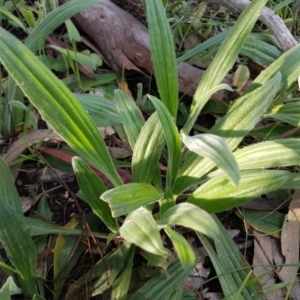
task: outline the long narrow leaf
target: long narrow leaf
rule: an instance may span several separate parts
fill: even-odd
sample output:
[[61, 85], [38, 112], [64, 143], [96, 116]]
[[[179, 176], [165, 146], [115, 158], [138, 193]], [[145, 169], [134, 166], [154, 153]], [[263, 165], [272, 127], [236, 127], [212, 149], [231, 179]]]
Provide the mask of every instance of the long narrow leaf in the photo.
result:
[[73, 167], [77, 180], [82, 192], [84, 195], [87, 202], [91, 207], [94, 213], [114, 232], [118, 230], [116, 226], [116, 221], [112, 216], [111, 211], [108, 204], [100, 199], [100, 195], [107, 190], [105, 185], [101, 180], [89, 167], [82, 159], [78, 157], [74, 157], [72, 160]]
[[178, 105], [178, 80], [176, 58], [173, 38], [163, 5], [161, 0], [153, 0], [149, 1], [146, 1], [146, 10], [149, 33], [150, 41], [151, 53], [156, 80], [161, 99], [172, 116], [176, 118]]
[[129, 144], [133, 148], [140, 133], [141, 129], [144, 124], [144, 121], [141, 112], [138, 107], [135, 103], [130, 97], [120, 90], [115, 90], [114, 94], [116, 103], [127, 137]]
[[23, 293], [27, 294], [29, 293], [32, 297], [36, 292], [35, 282], [36, 260], [36, 254], [35, 247], [30, 235], [29, 229], [25, 225], [22, 218], [13, 207], [1, 199], [0, 200], [0, 241], [4, 248], [9, 259], [20, 276]]
[[168, 159], [167, 182], [167, 186], [171, 187], [173, 182], [176, 178], [179, 167], [181, 154], [181, 142], [178, 130], [171, 115], [162, 102], [153, 96], [149, 96], [149, 98], [155, 107], [157, 111], [158, 115], [164, 131], [166, 141], [168, 148], [168, 152], [169, 156]]
[[142, 207], [128, 215], [124, 223], [120, 229], [121, 236], [128, 242], [134, 244], [148, 252], [165, 257], [168, 257], [170, 253], [164, 246], [160, 235], [158, 227], [152, 215], [149, 211]]
[[101, 0], [84, 0], [86, 1], [78, 0], [74, 0], [60, 6], [47, 15], [33, 30], [27, 38], [25, 44], [30, 50], [34, 52], [39, 49], [39, 47], [45, 38], [55, 29], [59, 26], [65, 21], [70, 18], [77, 13], [97, 3], [101, 2]]
[[0, 171], [1, 169], [0, 176], [0, 193], [2, 201], [5, 201], [6, 203], [11, 205], [16, 211], [19, 216], [23, 215], [22, 208], [19, 195], [18, 194], [11, 171], [3, 160], [1, 156], [0, 157]]
[[290, 177], [290, 173], [287, 171], [271, 170], [257, 170], [253, 171], [247, 171], [241, 172], [241, 179], [238, 186], [233, 186], [225, 175], [213, 178], [201, 186], [188, 198], [188, 202], [193, 204], [205, 210], [210, 213], [221, 212], [242, 204], [258, 196], [284, 188]]
[[58, 134], [62, 136], [69, 145], [84, 158], [105, 173], [110, 180], [116, 185], [122, 184], [109, 155], [104, 142], [97, 129], [84, 109], [74, 96], [65, 86], [62, 82], [55, 77], [53, 73], [34, 56], [31, 51], [27, 48], [11, 34], [0, 27], [0, 60], [17, 83], [33, 104], [39, 111], [42, 116], [52, 127]]
[[194, 230], [202, 233], [213, 239], [217, 239], [219, 235], [219, 229], [211, 215], [204, 210], [190, 203], [182, 203], [172, 207], [164, 213], [158, 221], [156, 222], [160, 225], [179, 225], [190, 228]]
[[188, 149], [193, 152], [201, 156], [207, 157], [211, 159], [219, 168], [223, 169], [233, 183], [236, 185], [238, 184], [240, 178], [240, 174], [238, 165], [232, 153], [229, 148], [224, 139], [218, 136], [210, 134], [201, 134], [191, 137], [188, 136], [183, 133], [181, 135], [183, 142]]
[[100, 197], [109, 204], [113, 217], [117, 217], [128, 213], [144, 205], [157, 201], [163, 197], [163, 192], [157, 189], [150, 184], [142, 183], [130, 183], [109, 190], [105, 192]]
[[154, 113], [147, 121], [142, 128], [139, 135], [133, 150], [132, 163], [132, 172], [133, 182], [142, 182], [150, 184], [155, 173], [164, 144], [164, 134], [163, 129], [158, 117], [157, 113]]
[[161, 274], [151, 279], [136, 292], [135, 292], [133, 296], [129, 298], [130, 300], [153, 299], [174, 299], [170, 297], [178, 288], [182, 288], [183, 282], [184, 280], [191, 271], [193, 267], [189, 269], [184, 270], [181, 265], [180, 261], [177, 261], [168, 268], [167, 271], [168, 276]]
[[195, 93], [190, 115], [183, 129], [183, 132], [189, 133], [199, 113], [209, 99], [210, 96], [203, 97], [204, 94], [221, 82], [221, 81], [227, 74], [234, 64], [242, 46], [247, 36], [248, 36], [267, 1], [268, 0], [253, 0], [240, 16], [220, 48], [216, 56], [203, 76], [199, 84]]
[[[281, 82], [281, 76], [278, 72], [276, 76], [262, 86], [249, 93], [246, 94], [239, 98], [228, 113], [215, 124], [209, 133], [224, 137], [231, 151], [234, 150], [242, 140], [257, 123], [270, 104], [276, 94]], [[195, 153], [190, 153], [186, 158], [181, 168], [174, 186], [173, 193], [177, 194], [195, 183], [200, 181], [202, 177], [214, 167], [214, 164], [208, 159], [199, 160], [199, 158]]]

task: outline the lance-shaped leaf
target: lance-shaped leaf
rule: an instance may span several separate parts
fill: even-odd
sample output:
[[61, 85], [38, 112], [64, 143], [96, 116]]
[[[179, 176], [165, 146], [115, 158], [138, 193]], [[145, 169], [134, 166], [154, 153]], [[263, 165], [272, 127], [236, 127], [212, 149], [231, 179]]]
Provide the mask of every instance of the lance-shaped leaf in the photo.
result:
[[188, 149], [193, 152], [201, 156], [206, 157], [210, 159], [221, 169], [225, 172], [233, 183], [233, 184], [237, 185], [240, 178], [240, 174], [238, 165], [233, 155], [226, 142], [223, 138], [216, 135], [208, 134], [201, 134], [191, 137], [182, 133], [181, 136], [183, 142]]
[[182, 203], [172, 207], [165, 212], [157, 222], [157, 224], [162, 225], [179, 225], [193, 229], [206, 235], [213, 239], [218, 238], [219, 234], [219, 229], [211, 215], [205, 211], [194, 205], [190, 203]]
[[128, 242], [134, 244], [139, 247], [148, 252], [165, 257], [169, 256], [169, 251], [164, 247], [157, 224], [153, 218], [152, 214], [145, 208], [141, 207], [133, 212], [128, 216], [123, 224], [120, 228], [120, 233], [123, 238]]
[[133, 150], [132, 163], [132, 176], [134, 182], [142, 182], [150, 184], [157, 168], [162, 149], [164, 145], [164, 134], [163, 129], [158, 117], [157, 113], [153, 113], [144, 125], [141, 130]]
[[166, 226], [164, 229], [167, 234], [171, 240], [178, 256], [181, 262], [183, 269], [189, 269], [195, 264], [196, 260], [195, 254], [193, 250], [187, 240], [180, 234], [170, 228], [170, 226]]
[[221, 212], [242, 204], [256, 197], [267, 193], [273, 191], [284, 188], [290, 177], [290, 173], [288, 171], [270, 170], [257, 170], [253, 171], [247, 171], [241, 172], [241, 178], [238, 186], [233, 186], [226, 175], [216, 177], [208, 181], [197, 189], [193, 193], [188, 199], [188, 202], [194, 204], [210, 213]]
[[181, 265], [180, 261], [177, 261], [171, 265], [167, 270], [168, 277], [163, 273], [151, 279], [129, 298], [130, 300], [153, 299], [182, 299], [181, 296], [173, 298], [171, 297], [178, 289], [182, 289], [184, 279], [185, 279], [192, 270], [193, 266], [189, 269], [184, 270]]
[[124, 128], [129, 144], [133, 148], [140, 133], [141, 129], [144, 124], [144, 121], [141, 112], [136, 104], [130, 97], [120, 90], [115, 90], [114, 94], [116, 103]]
[[62, 24], [65, 21], [70, 18], [77, 13], [97, 3], [102, 2], [101, 0], [87, 0], [83, 1], [79, 0], [74, 0], [60, 6], [51, 12], [34, 28], [26, 39], [25, 44], [30, 50], [34, 52], [39, 49], [43, 41], [46, 37], [52, 33], [52, 31]]
[[[248, 93], [239, 98], [232, 107], [230, 111], [213, 126], [209, 133], [224, 137], [230, 150], [234, 150], [242, 140], [257, 123], [272, 101], [276, 94], [281, 81], [281, 74], [277, 73], [275, 77], [265, 84], [250, 93]], [[200, 181], [202, 177], [212, 169], [216, 165], [208, 158], [201, 159], [195, 154], [191, 152], [185, 158], [185, 160], [182, 165], [173, 189], [173, 194], [178, 194], [192, 185]]]
[[232, 67], [236, 61], [236, 59], [243, 45], [245, 40], [250, 33], [255, 23], [267, 1], [255, 0], [250, 3], [240, 16], [220, 48], [213, 61], [201, 79], [194, 96], [190, 115], [183, 129], [183, 132], [188, 133], [192, 127], [199, 113], [209, 99], [210, 95], [206, 97], [207, 92], [220, 83]]
[[72, 163], [75, 174], [80, 188], [85, 197], [86, 202], [89, 204], [93, 211], [113, 232], [117, 232], [116, 221], [112, 216], [110, 208], [108, 204], [100, 199], [99, 198], [101, 194], [107, 190], [105, 185], [101, 180], [89, 167], [81, 158], [77, 157], [72, 157]]
[[176, 177], [179, 168], [181, 153], [181, 142], [178, 130], [171, 115], [163, 103], [153, 96], [149, 96], [149, 98], [155, 107], [157, 111], [159, 118], [163, 128], [168, 149], [168, 155], [169, 155], [168, 159], [167, 180], [167, 186], [171, 187], [172, 184]]
[[288, 103], [275, 106], [270, 109], [264, 116], [264, 117], [268, 118], [272, 118], [297, 127], [300, 125], [299, 115], [300, 113], [300, 102], [291, 102], [293, 103]]
[[14, 207], [13, 207], [6, 202], [0, 199], [0, 241], [4, 248], [9, 259], [20, 276], [20, 281], [24, 294], [33, 296], [36, 292], [35, 282], [36, 260], [36, 254], [35, 247], [30, 235], [29, 229], [26, 227], [22, 217], [17, 212]]
[[130, 183], [109, 190], [105, 192], [100, 197], [109, 204], [113, 217], [116, 217], [124, 215], [144, 205], [157, 201], [163, 197], [163, 192], [149, 184], [143, 183]]
[[116, 185], [123, 184], [117, 173], [105, 144], [96, 127], [82, 106], [76, 98], [56, 76], [42, 63], [36, 58], [30, 50], [26, 47], [16, 38], [0, 27], [0, 60], [31, 102], [39, 111], [41, 115], [62, 138], [80, 155], [100, 170]]
[[176, 118], [178, 105], [178, 80], [176, 58], [173, 35], [161, 0], [153, 0], [151, 1], [146, 1], [146, 10], [149, 33], [151, 53], [156, 80], [161, 100], [165, 105], [172, 116]]
[[241, 170], [252, 169], [273, 168], [298, 165], [300, 164], [300, 146], [299, 148], [300, 139], [284, 139], [282, 140], [277, 140], [269, 141], [258, 143], [245, 147], [234, 152], [235, 158]]
[[17, 214], [19, 215], [23, 215], [22, 208], [19, 195], [18, 194], [14, 181], [14, 179], [11, 172], [9, 168], [0, 155], [0, 171], [1, 169], [0, 176], [0, 193], [2, 201], [4, 201], [8, 204], [9, 204], [15, 209]]

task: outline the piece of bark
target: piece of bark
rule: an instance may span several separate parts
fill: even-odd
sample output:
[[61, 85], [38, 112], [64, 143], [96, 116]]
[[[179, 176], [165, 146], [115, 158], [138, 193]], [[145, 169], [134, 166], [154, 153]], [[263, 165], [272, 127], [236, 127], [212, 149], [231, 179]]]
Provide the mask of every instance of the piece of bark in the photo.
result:
[[[265, 24], [273, 34], [281, 48], [285, 52], [298, 44], [297, 42], [280, 17], [272, 10], [266, 7], [262, 11], [259, 20]], [[210, 0], [204, 2], [219, 4], [219, 5], [229, 7], [241, 12], [251, 3], [249, 0]]]
[[[135, 70], [143, 73], [149, 76], [153, 73], [153, 67], [151, 57], [149, 37], [147, 28], [128, 13], [117, 6], [108, 0], [104, 0], [99, 4], [97, 4], [79, 13], [73, 18], [76, 25], [90, 37], [101, 51], [104, 59], [111, 69], [118, 74], [122, 74], [123, 69], [130, 70]], [[178, 64], [179, 88], [180, 92], [193, 96], [199, 81], [205, 71], [185, 63]], [[223, 82], [230, 85], [232, 76], [228, 75]], [[222, 100], [222, 95], [218, 93], [214, 95], [214, 99], [218, 100]], [[69, 0], [60, 0], [61, 3], [65, 3]]]
[[[147, 28], [131, 15], [113, 3], [109, 0], [104, 0], [99, 4], [97, 4], [79, 13], [73, 18], [78, 27], [82, 29], [94, 42], [100, 50], [104, 59], [114, 72], [120, 75], [123, 70], [135, 70], [143, 73], [149, 76], [153, 73], [153, 67], [151, 59], [150, 44]], [[270, 28], [281, 47], [285, 51], [296, 45], [296, 42], [282, 21], [274, 12], [267, 8], [264, 8], [259, 19], [263, 22]], [[199, 81], [205, 70], [200, 69], [185, 63], [178, 64], [179, 88], [180, 92], [193, 96]], [[242, 10], [251, 2], [247, 0], [238, 1], [233, 0], [215, 0], [209, 2], [228, 6], [237, 10]], [[232, 76], [228, 75], [222, 82], [229, 84], [232, 82]], [[212, 97], [217, 100], [222, 100], [223, 96], [218, 93]], [[69, 0], [60, 0], [61, 3], [65, 3]]]

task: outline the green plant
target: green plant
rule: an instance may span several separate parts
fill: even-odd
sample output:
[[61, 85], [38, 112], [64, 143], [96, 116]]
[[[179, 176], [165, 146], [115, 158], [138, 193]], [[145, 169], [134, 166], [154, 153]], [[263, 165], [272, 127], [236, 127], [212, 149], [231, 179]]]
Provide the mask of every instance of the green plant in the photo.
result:
[[[161, 100], [149, 95], [156, 112], [145, 122], [134, 102], [125, 93], [115, 90], [115, 104], [128, 142], [134, 151], [131, 165], [133, 182], [128, 184], [123, 183], [110, 157], [103, 140], [89, 116], [75, 97], [34, 55], [31, 51], [5, 30], [0, 29], [0, 60], [15, 81], [44, 118], [81, 157], [74, 157], [72, 163], [81, 191], [81, 195], [111, 232], [108, 240], [120, 238], [125, 241], [106, 255], [81, 277], [69, 287], [65, 298], [70, 299], [75, 291], [87, 282], [91, 282], [92, 295], [100, 294], [112, 287], [112, 299], [126, 299], [133, 270], [133, 261], [135, 254], [144, 257], [149, 265], [157, 267], [161, 272], [154, 273], [144, 285], [129, 295], [129, 299], [168, 299], [180, 299], [184, 296], [183, 281], [195, 265], [197, 260], [191, 247], [184, 237], [176, 231], [174, 226], [184, 226], [194, 230], [208, 250], [218, 275], [226, 299], [264, 299], [258, 281], [251, 273], [251, 269], [214, 214], [242, 204], [259, 195], [286, 188], [298, 188], [299, 174], [277, 168], [300, 164], [300, 156], [296, 140], [287, 139], [262, 142], [238, 150], [239, 145], [264, 115], [273, 101], [277, 101], [292, 86], [300, 71], [299, 46], [292, 49], [273, 62], [250, 86], [208, 133], [189, 136], [198, 115], [213, 93], [221, 89], [232, 89], [220, 82], [233, 66], [245, 40], [249, 34], [266, 2], [254, 0], [242, 14], [226, 38], [197, 88], [187, 121], [180, 133], [176, 125], [178, 105], [178, 90], [175, 53], [171, 33], [161, 0], [146, 1], [146, 8], [154, 68]], [[14, 255], [14, 243], [9, 243], [11, 237], [28, 245], [28, 250], [34, 247], [30, 235], [55, 233], [66, 234], [79, 234], [75, 229], [57, 229], [40, 221], [23, 217], [15, 188], [7, 166], [0, 160], [3, 179], [0, 183], [1, 199], [0, 221], [6, 229], [0, 238], [17, 274], [24, 293], [32, 296], [37, 293], [35, 282], [35, 250], [25, 253], [32, 263], [24, 265], [23, 259]], [[109, 190], [88, 165], [86, 161], [103, 172], [116, 187]], [[165, 179], [158, 166], [162, 154], [168, 159]], [[165, 233], [177, 254], [173, 256], [166, 246], [167, 240], [162, 237], [161, 230]], [[56, 255], [55, 271], [57, 275], [63, 266], [58, 260], [59, 248]], [[9, 225], [13, 222], [17, 230], [11, 231]], [[157, 212], [153, 214], [153, 203], [157, 204]], [[59, 297], [59, 286], [55, 298]], [[178, 203], [179, 198], [187, 201]], [[272, 111], [265, 117], [272, 117]], [[211, 239], [214, 246], [208, 241], [207, 237]]]

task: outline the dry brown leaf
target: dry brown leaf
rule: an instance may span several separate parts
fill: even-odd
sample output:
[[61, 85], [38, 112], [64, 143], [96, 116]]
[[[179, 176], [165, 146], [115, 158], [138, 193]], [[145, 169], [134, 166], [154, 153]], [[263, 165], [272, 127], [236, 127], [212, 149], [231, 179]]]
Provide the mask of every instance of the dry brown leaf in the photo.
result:
[[300, 191], [297, 189], [292, 198], [292, 200], [289, 206], [289, 211], [285, 218], [284, 223], [282, 228], [281, 241], [281, 245], [282, 253], [285, 258], [285, 264], [289, 266], [284, 266], [280, 272], [280, 277], [284, 282], [289, 283], [295, 281], [291, 293], [292, 299], [300, 299], [300, 288], [299, 279], [297, 276], [297, 272], [299, 268], [299, 244], [300, 222]]
[[[255, 238], [254, 241], [253, 272], [257, 276], [262, 276], [260, 280], [263, 289], [271, 286], [275, 284], [276, 280], [273, 273], [273, 268], [269, 263], [273, 264], [273, 254], [276, 248], [274, 250], [274, 242], [276, 243], [275, 239], [266, 235], [262, 235], [260, 232], [254, 231]], [[264, 292], [265, 297], [270, 300], [284, 300], [284, 290], [276, 290], [274, 291]]]

